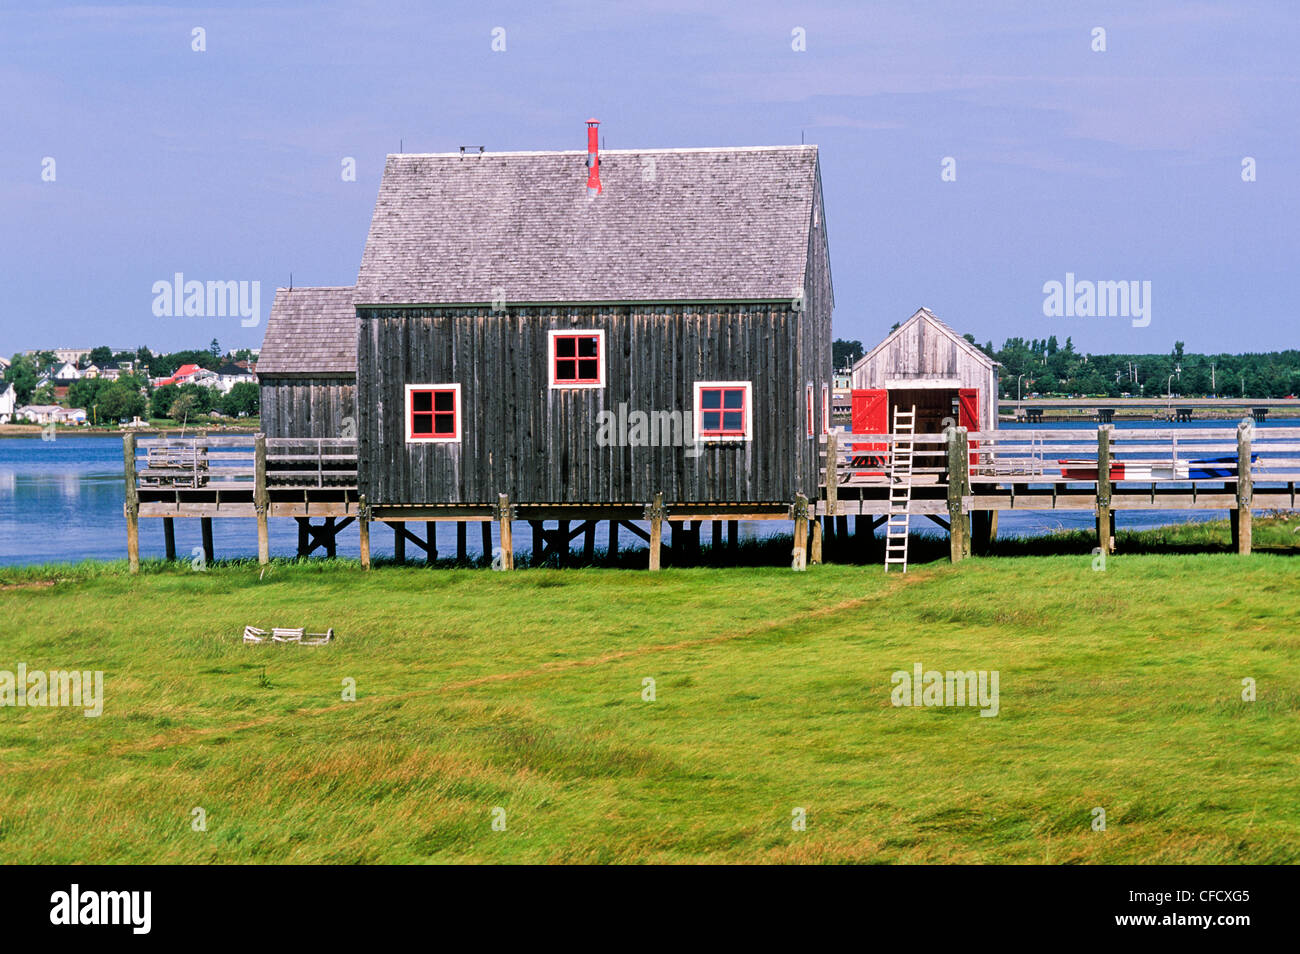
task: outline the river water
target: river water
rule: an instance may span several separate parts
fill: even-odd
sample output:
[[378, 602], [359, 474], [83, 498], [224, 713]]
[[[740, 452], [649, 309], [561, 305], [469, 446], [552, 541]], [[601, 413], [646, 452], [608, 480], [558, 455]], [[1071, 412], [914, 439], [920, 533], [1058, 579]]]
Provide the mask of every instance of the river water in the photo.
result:
[[[125, 556], [124, 475], [122, 441], [117, 437], [60, 435], [53, 441], [25, 437], [0, 439], [0, 565], [70, 562], [86, 559], [120, 559]], [[1089, 512], [1002, 512], [998, 526], [1001, 536], [1036, 535], [1062, 529], [1090, 529], [1094, 520]], [[217, 558], [256, 556], [256, 525], [252, 519], [214, 519], [214, 547]], [[1145, 511], [1118, 513], [1117, 526], [1123, 529], [1141, 529], [1194, 520], [1223, 519], [1227, 511]], [[297, 523], [288, 519], [270, 520], [271, 549], [274, 556], [293, 556], [296, 551]], [[199, 520], [179, 518], [176, 522], [177, 555], [188, 556], [201, 546]], [[141, 520], [141, 556], [163, 557], [162, 520]], [[742, 538], [790, 531], [784, 522], [756, 522], [741, 525]], [[392, 556], [393, 534], [378, 525], [372, 529], [372, 552], [377, 556]], [[340, 556], [359, 556], [359, 538], [354, 524], [339, 535], [338, 552]], [[438, 533], [441, 554], [454, 553], [454, 531], [444, 524]], [[532, 545], [528, 524], [515, 524], [516, 546], [521, 549]], [[1036, 425], [1040, 429], [1095, 429], [1095, 423]], [[1163, 423], [1158, 427], [1193, 431], [1208, 425], [1203, 421], [1180, 425]], [[468, 542], [472, 555], [480, 553], [478, 528], [471, 528]], [[644, 545], [624, 531], [619, 542], [624, 547]], [[1123, 430], [1154, 426], [1144, 422], [1124, 422], [1116, 425]], [[921, 532], [932, 525], [923, 519], [913, 519], [913, 531]], [[597, 535], [597, 547], [605, 546], [606, 524], [601, 523]], [[408, 545], [408, 559], [423, 555], [418, 549]], [[1284, 420], [1260, 427], [1295, 425]], [[1014, 430], [1024, 425], [1007, 424], [1003, 429]], [[1212, 426], [1232, 426], [1226, 420]]]

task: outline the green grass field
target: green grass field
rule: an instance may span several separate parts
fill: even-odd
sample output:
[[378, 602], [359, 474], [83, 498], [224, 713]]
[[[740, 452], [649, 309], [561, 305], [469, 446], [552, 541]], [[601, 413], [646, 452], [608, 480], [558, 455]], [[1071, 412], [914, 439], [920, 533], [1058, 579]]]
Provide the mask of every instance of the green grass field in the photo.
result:
[[[878, 566], [719, 569], [490, 571], [387, 567], [364, 573], [346, 561], [217, 566], [203, 573], [151, 565], [134, 579], [115, 566], [0, 573], [0, 669], [104, 669], [103, 717], [50, 708], [0, 708], [0, 851], [7, 862], [797, 862], [1294, 863], [1300, 860], [1300, 612], [1293, 555], [1115, 555], [1099, 573], [1087, 553], [933, 563], [886, 577]], [[890, 674], [919, 662], [927, 669], [999, 670], [1000, 714], [984, 719], [976, 708], [894, 708]], [[242, 644], [244, 625], [334, 627], [338, 641], [327, 647]], [[1242, 701], [1243, 678], [1256, 679], [1257, 701]], [[207, 831], [192, 831], [193, 808], [205, 809]], [[1093, 831], [1093, 808], [1106, 809], [1106, 831]], [[806, 831], [792, 830], [793, 809], [806, 809]], [[355, 679], [356, 701], [342, 699], [344, 679]], [[655, 701], [642, 700], [644, 679], [655, 680]], [[505, 830], [493, 830], [494, 808], [504, 809]]]

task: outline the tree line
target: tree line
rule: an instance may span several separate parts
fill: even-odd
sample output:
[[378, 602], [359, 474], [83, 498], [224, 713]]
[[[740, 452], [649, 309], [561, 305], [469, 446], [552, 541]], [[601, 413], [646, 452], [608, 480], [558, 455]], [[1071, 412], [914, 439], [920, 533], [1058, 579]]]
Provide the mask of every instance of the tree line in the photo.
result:
[[[1000, 397], [1004, 399], [1027, 395], [1098, 397], [1147, 396], [1278, 398], [1300, 394], [1300, 350], [1234, 354], [1206, 354], [1186, 352], [1183, 341], [1175, 342], [1169, 354], [1137, 353], [1091, 354], [1077, 351], [1069, 336], [1062, 345], [1054, 335], [1043, 339], [1009, 338], [996, 350], [991, 341], [981, 345], [969, 333], [963, 337], [1000, 363]], [[860, 341], [837, 339], [832, 347], [836, 369], [849, 367], [866, 353]]]

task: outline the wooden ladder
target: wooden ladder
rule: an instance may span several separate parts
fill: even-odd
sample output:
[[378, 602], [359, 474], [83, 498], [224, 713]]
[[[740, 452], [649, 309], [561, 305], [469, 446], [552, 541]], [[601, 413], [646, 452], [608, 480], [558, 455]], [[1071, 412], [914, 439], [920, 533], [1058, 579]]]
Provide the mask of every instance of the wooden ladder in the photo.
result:
[[885, 573], [893, 565], [900, 567], [904, 574], [907, 569], [907, 560], [914, 442], [915, 406], [909, 411], [903, 411], [895, 407], [892, 429], [892, 447], [890, 457], [890, 482], [889, 511], [886, 526]]

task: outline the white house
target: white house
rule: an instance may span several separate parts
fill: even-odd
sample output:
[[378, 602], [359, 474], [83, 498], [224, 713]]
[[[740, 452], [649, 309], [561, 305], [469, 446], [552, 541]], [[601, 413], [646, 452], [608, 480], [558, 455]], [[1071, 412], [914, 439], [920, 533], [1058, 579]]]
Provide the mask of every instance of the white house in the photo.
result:
[[16, 409], [15, 416], [30, 422], [43, 425], [52, 423], [73, 424], [85, 424], [87, 417], [85, 409], [79, 408], [70, 409], [55, 405], [27, 405]]
[[8, 384], [3, 391], [0, 391], [0, 424], [5, 424], [10, 422], [13, 418], [16, 407], [16, 392], [12, 384]]

